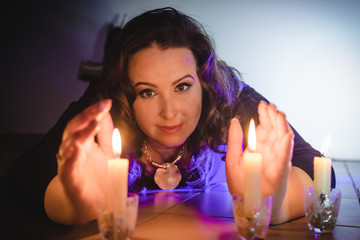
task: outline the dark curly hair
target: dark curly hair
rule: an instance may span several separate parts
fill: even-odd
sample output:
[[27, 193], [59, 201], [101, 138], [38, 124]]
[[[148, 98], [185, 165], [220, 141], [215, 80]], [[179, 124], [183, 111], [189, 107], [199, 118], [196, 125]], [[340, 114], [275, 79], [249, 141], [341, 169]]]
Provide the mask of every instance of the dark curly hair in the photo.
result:
[[198, 74], [203, 91], [202, 106], [202, 113], [198, 124], [194, 132], [187, 140], [188, 146], [192, 146], [193, 153], [206, 145], [218, 152], [217, 146], [226, 142], [228, 126], [231, 118], [235, 115], [234, 110], [238, 100], [238, 96], [242, 86], [240, 76], [223, 62], [217, 60], [214, 48], [211, 40], [202, 27], [196, 20], [172, 8], [162, 8], [146, 12], [132, 19], [122, 28], [114, 28], [107, 38], [112, 38], [107, 44], [103, 62], [103, 78], [100, 82], [101, 98], [110, 98], [114, 101], [111, 113], [115, 124], [129, 142], [124, 143], [123, 151], [125, 155], [141, 156], [141, 148], [145, 136], [135, 123], [136, 123], [132, 108], [136, 95], [128, 75], [128, 69], [129, 59], [137, 52], [154, 44], [163, 49], [174, 47], [184, 47], [190, 49], [196, 60], [198, 68]]

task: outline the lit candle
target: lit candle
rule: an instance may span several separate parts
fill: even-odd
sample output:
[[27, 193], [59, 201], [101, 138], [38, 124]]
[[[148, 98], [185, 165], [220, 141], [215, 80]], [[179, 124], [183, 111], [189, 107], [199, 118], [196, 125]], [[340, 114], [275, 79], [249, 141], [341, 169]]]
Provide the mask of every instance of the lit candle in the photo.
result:
[[257, 211], [261, 205], [261, 182], [262, 160], [262, 155], [255, 152], [256, 146], [256, 136], [254, 120], [252, 119], [250, 122], [249, 132], [248, 139], [248, 148], [245, 150], [244, 155], [245, 184], [244, 191], [244, 208], [245, 214], [250, 214]]
[[[314, 191], [315, 195], [319, 195], [323, 193], [329, 196], [330, 192], [331, 168], [331, 160], [330, 158], [320, 157], [314, 157]], [[322, 148], [322, 155], [324, 155], [328, 148], [329, 144], [329, 137], [326, 137], [324, 141]]]
[[121, 152], [121, 141], [120, 134], [118, 129], [114, 129], [112, 140], [113, 150], [117, 157], [108, 161], [109, 188], [109, 202], [110, 206], [114, 212], [120, 213], [124, 211], [126, 207], [127, 192], [128, 186], [128, 173], [129, 163], [128, 159], [120, 158]]

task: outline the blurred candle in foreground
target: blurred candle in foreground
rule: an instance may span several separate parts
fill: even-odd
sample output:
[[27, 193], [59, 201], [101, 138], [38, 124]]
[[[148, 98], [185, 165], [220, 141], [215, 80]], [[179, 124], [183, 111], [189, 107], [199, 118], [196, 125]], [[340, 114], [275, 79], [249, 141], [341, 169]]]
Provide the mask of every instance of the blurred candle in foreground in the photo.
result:
[[118, 129], [114, 129], [112, 140], [113, 150], [117, 157], [113, 159], [108, 160], [108, 165], [109, 187], [109, 203], [112, 211], [119, 213], [123, 212], [126, 207], [126, 203], [128, 187], [128, 173], [129, 163], [128, 159], [120, 158], [121, 154], [121, 141], [120, 134]]
[[[314, 157], [314, 193], [315, 195], [319, 195], [323, 193], [327, 195], [328, 196], [330, 196], [331, 174], [331, 160], [330, 158], [320, 157]], [[327, 151], [329, 146], [330, 138], [328, 135], [324, 140], [321, 152], [323, 156]]]
[[261, 205], [261, 183], [262, 161], [262, 155], [255, 152], [256, 146], [256, 136], [254, 120], [252, 119], [250, 122], [248, 138], [248, 147], [244, 153], [245, 186], [244, 191], [244, 208], [245, 214], [250, 214], [259, 210]]

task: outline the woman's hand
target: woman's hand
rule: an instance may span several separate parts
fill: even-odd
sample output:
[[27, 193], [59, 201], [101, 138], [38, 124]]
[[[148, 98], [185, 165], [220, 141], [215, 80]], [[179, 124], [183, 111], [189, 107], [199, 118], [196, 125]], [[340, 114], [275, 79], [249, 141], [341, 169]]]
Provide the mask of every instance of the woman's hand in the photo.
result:
[[[291, 167], [291, 162], [293, 147], [293, 141], [294, 135], [283, 113], [278, 111], [273, 104], [267, 104], [261, 100], [258, 107], [259, 119], [259, 124], [256, 129], [256, 139], [257, 137], [256, 151], [262, 154], [263, 159], [262, 168], [262, 196], [273, 196], [273, 206], [274, 210], [279, 209], [285, 196]], [[228, 150], [226, 156], [226, 173], [228, 186], [231, 194], [243, 195], [244, 187], [243, 151], [242, 149], [243, 133], [238, 119], [233, 119], [229, 128], [228, 143]]]
[[279, 194], [283, 197], [285, 196], [288, 179], [291, 168], [291, 161], [293, 150], [293, 145], [294, 135], [292, 130], [287, 121], [284, 113], [278, 111], [274, 105], [269, 102], [268, 106], [265, 102], [261, 101], [258, 108], [260, 124], [258, 126], [256, 130], [257, 140], [257, 151], [262, 153], [263, 159], [263, 177], [262, 184], [265, 196], [279, 196]]
[[113, 156], [112, 145], [112, 139], [113, 123], [109, 112], [112, 101], [107, 99], [90, 106], [82, 112], [69, 121], [63, 133], [62, 141], [57, 155], [58, 167], [58, 174], [49, 185], [45, 195], [45, 208], [48, 215], [54, 221], [70, 225], [83, 223], [90, 220], [96, 216], [96, 204], [104, 195], [103, 189], [106, 189], [101, 181], [105, 177], [107, 166], [105, 161]]

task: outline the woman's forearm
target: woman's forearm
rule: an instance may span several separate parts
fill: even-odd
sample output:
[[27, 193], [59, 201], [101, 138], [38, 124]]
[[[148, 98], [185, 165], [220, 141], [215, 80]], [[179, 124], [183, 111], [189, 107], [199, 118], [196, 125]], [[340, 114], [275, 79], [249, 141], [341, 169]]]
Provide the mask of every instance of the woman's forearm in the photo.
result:
[[277, 199], [274, 196], [273, 203], [273, 208], [271, 220], [271, 224], [280, 224], [293, 219], [300, 217], [304, 215], [303, 192], [305, 186], [313, 186], [313, 182], [311, 178], [301, 169], [297, 167], [292, 167], [289, 178], [285, 197], [282, 199]]

